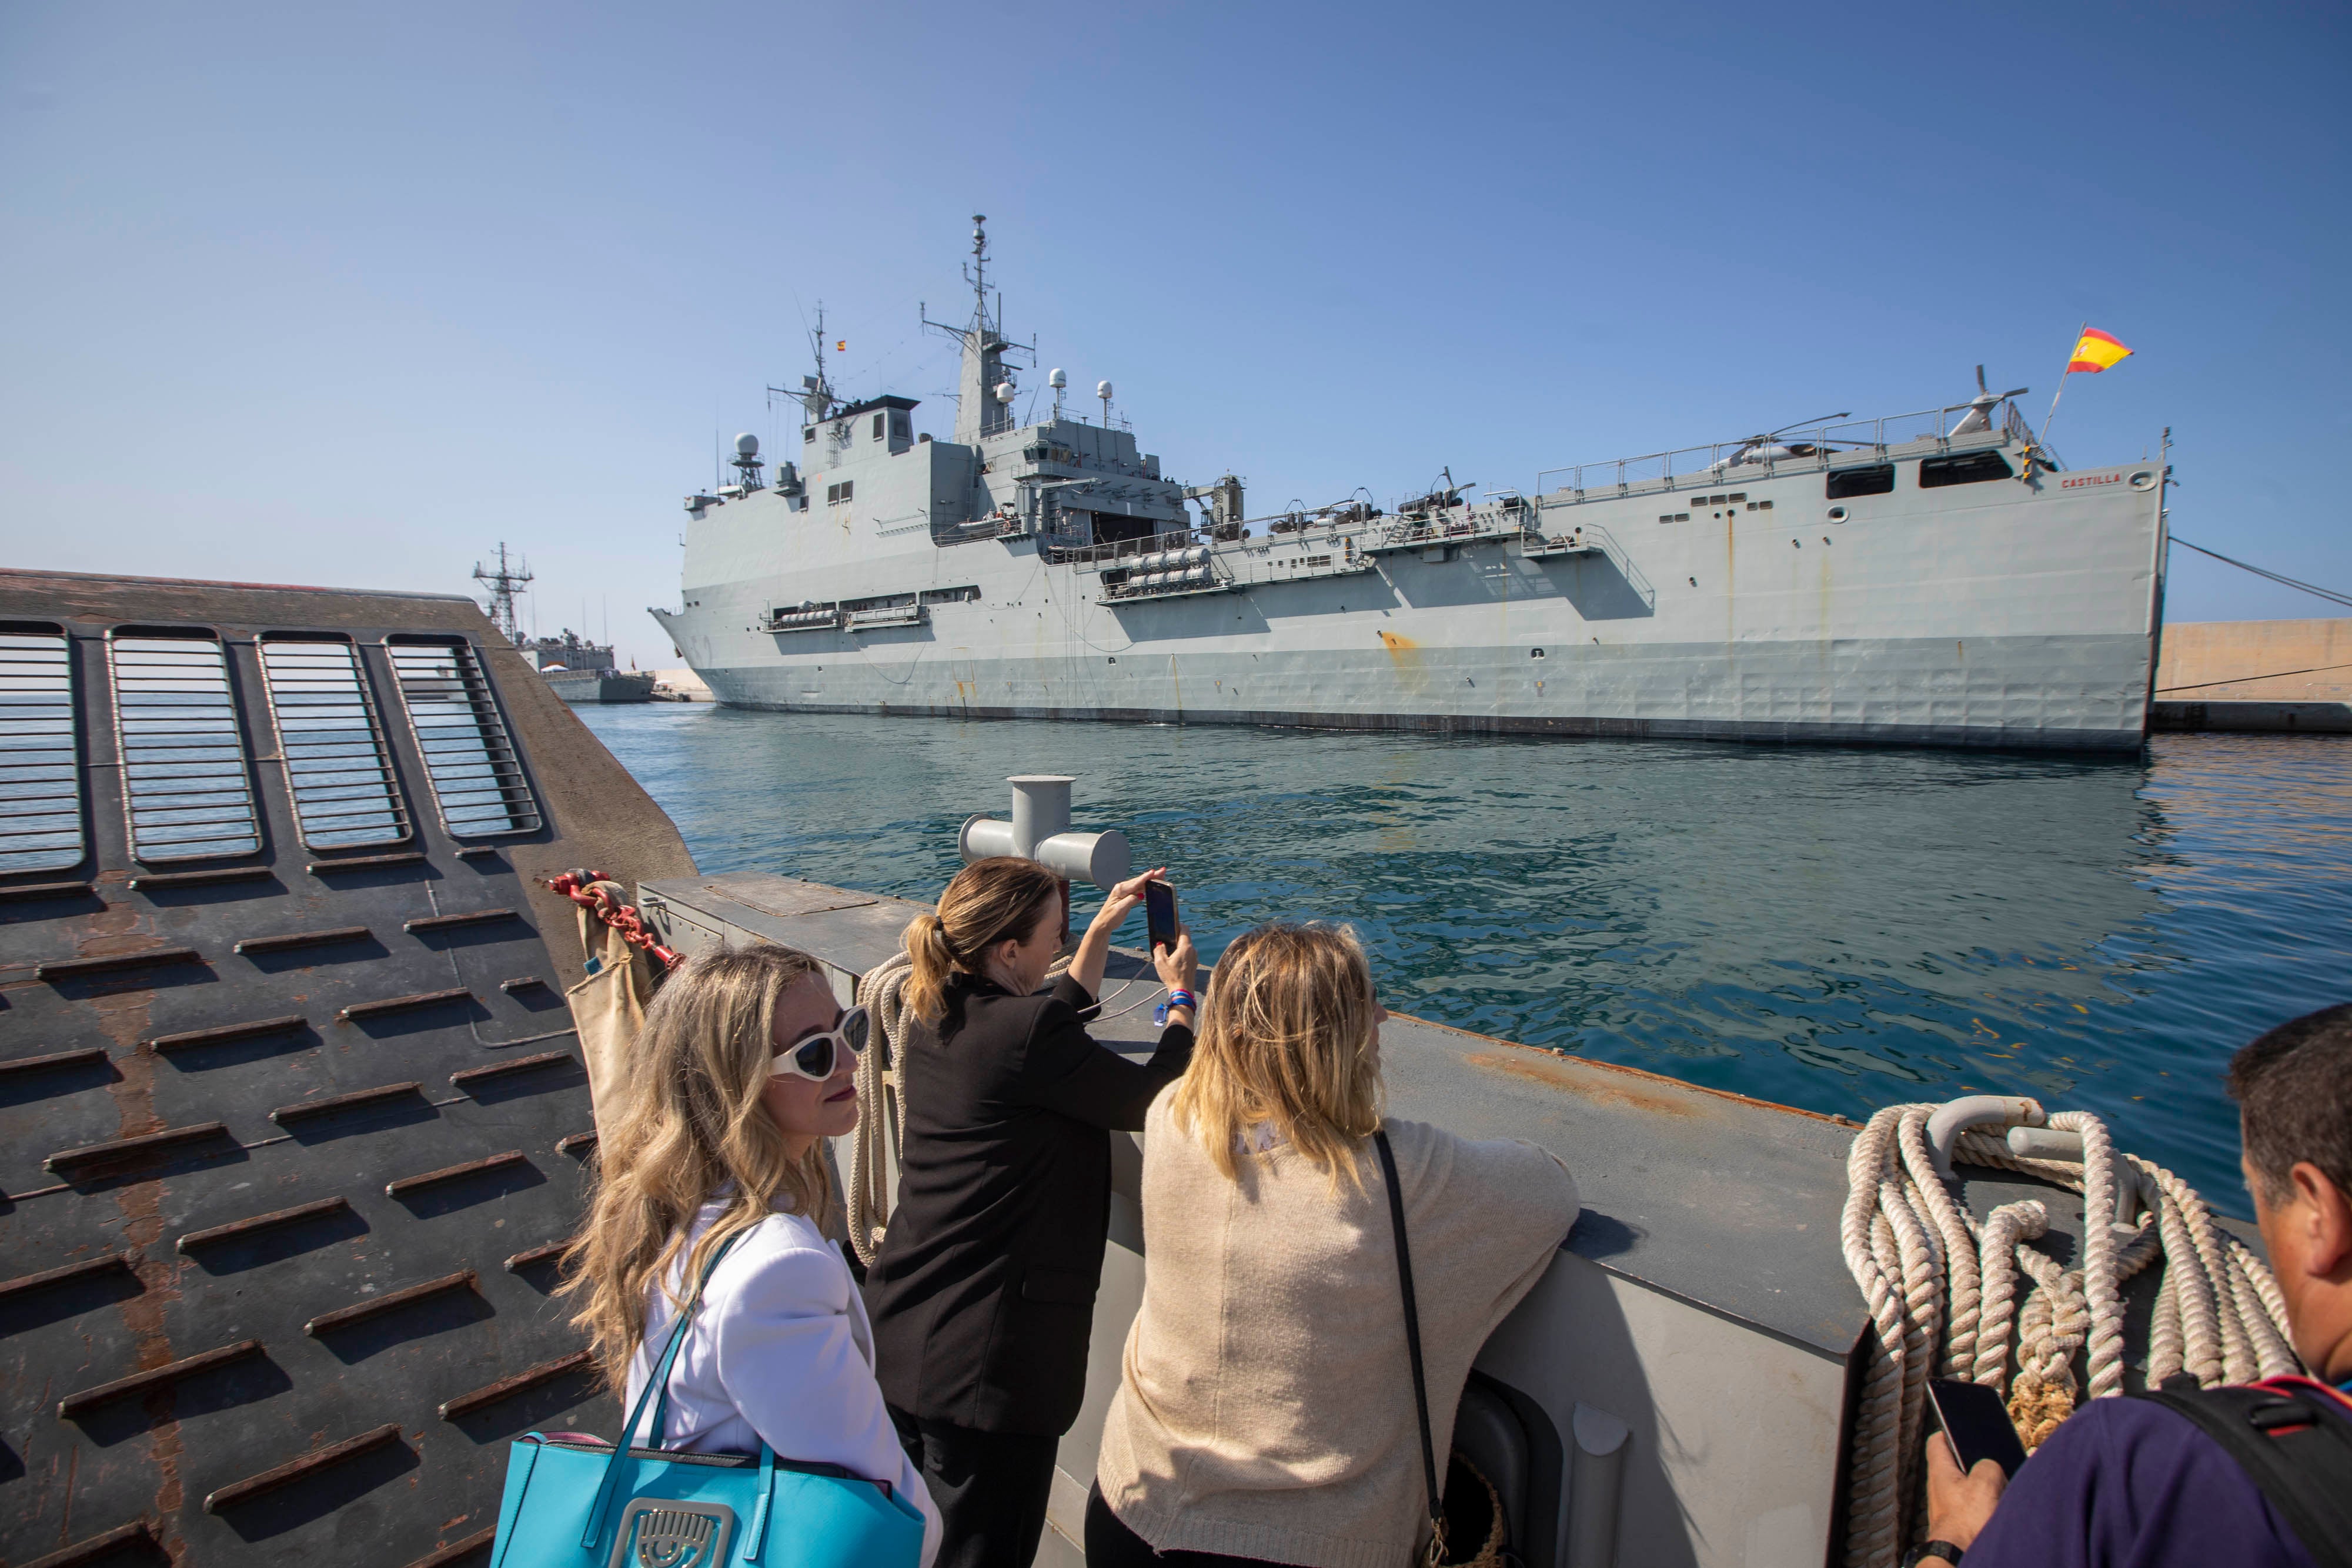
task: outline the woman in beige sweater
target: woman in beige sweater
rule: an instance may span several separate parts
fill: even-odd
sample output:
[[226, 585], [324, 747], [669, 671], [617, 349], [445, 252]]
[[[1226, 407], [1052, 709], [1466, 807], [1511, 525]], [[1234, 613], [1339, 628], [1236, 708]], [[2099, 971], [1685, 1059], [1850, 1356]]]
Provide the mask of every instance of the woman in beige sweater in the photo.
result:
[[1540, 1277], [1580, 1212], [1574, 1184], [1557, 1156], [1525, 1142], [1465, 1140], [1423, 1124], [1381, 1120], [1377, 1005], [1363, 949], [1345, 927], [1268, 925], [1236, 940], [1215, 967], [1189, 1073], [1157, 1096], [1147, 1116], [1142, 1187], [1146, 1266], [1145, 1297], [1124, 1349], [1121, 1385], [1108, 1416], [1086, 1528], [1088, 1568], [1268, 1562], [1313, 1568], [1398, 1568], [1415, 1560], [1428, 1535], [1428, 1502], [1388, 1199], [1371, 1134], [1385, 1125], [1397, 1160], [1413, 1270], [1434, 1448], [1442, 1470], [1461, 1389], [1483, 1341]]

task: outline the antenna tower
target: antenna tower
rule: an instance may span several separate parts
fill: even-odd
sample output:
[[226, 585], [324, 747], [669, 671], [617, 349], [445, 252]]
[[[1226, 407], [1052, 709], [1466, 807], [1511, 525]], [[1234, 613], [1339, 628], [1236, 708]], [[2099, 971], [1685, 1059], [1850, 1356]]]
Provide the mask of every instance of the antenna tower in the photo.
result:
[[961, 327], [929, 319], [927, 306], [918, 304], [922, 328], [954, 340], [962, 347], [963, 366], [959, 378], [957, 441], [969, 442], [1012, 428], [1013, 378], [1002, 357], [1013, 350], [1035, 356], [1034, 344], [1018, 345], [1003, 339], [1001, 291], [992, 313], [986, 273], [988, 248], [984, 214], [974, 214], [970, 262], [963, 268], [963, 277], [974, 292], [974, 310], [969, 324]]
[[510, 568], [507, 546], [501, 541], [499, 547], [499, 565], [496, 571], [488, 571], [478, 562], [471, 575], [489, 586], [487, 612], [495, 628], [511, 643], [520, 647], [524, 640], [517, 620], [515, 600], [517, 592], [534, 580], [526, 564], [519, 560]]
[[972, 244], [973, 263], [965, 271], [965, 277], [973, 287], [975, 295], [975, 326], [984, 330], [999, 325], [990, 321], [987, 309], [987, 285], [985, 276], [987, 255], [987, 240], [984, 228], [984, 214], [974, 214]]
[[829, 417], [838, 399], [829, 381], [825, 360], [824, 308], [821, 300], [816, 305], [815, 322], [810, 332], [815, 364], [815, 375], [803, 377], [800, 389], [795, 391], [772, 386], [767, 387], [772, 409], [777, 397], [787, 398], [802, 404], [806, 424], [821, 423]]

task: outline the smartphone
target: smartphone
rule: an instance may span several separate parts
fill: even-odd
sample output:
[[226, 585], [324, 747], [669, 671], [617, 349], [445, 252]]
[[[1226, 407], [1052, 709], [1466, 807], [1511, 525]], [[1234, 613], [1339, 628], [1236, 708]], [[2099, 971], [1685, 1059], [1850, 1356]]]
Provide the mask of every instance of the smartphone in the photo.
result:
[[1932, 1378], [1927, 1389], [1941, 1428], [1948, 1436], [1960, 1468], [1965, 1473], [1984, 1458], [1996, 1459], [2011, 1480], [2028, 1458], [1999, 1392], [1989, 1385]]
[[1162, 881], [1153, 880], [1146, 883], [1143, 889], [1150, 946], [1154, 952], [1165, 946], [1172, 950], [1180, 936], [1175, 894], [1171, 885]]

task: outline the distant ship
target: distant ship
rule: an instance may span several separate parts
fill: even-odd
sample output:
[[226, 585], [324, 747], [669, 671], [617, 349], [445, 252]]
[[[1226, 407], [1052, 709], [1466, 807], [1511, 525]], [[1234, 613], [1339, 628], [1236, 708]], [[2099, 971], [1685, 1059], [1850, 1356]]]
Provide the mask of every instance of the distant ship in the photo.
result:
[[499, 565], [495, 572], [478, 564], [472, 575], [490, 587], [485, 610], [496, 629], [545, 676], [551, 687], [569, 703], [583, 704], [649, 702], [653, 700], [656, 677], [650, 672], [618, 671], [611, 646], [595, 643], [565, 628], [560, 636], [526, 638], [520, 630], [514, 601], [516, 591], [533, 580], [526, 566], [510, 562], [503, 541], [499, 548]]
[[656, 678], [652, 672], [621, 671], [615, 668], [613, 647], [585, 641], [566, 628], [560, 637], [542, 637], [518, 644], [560, 695], [573, 704], [651, 702]]
[[2007, 392], [1943, 407], [1859, 422], [1841, 413], [1736, 441], [1544, 472], [1527, 494], [1453, 481], [1384, 509], [1361, 489], [1334, 504], [1247, 518], [1237, 476], [1194, 487], [1163, 475], [1099, 383], [1100, 421], [1065, 411], [1066, 375], [1050, 371], [1051, 413], [1021, 423], [1012, 343], [990, 293], [985, 219], [974, 217], [965, 324], [924, 323], [961, 341], [954, 441], [916, 434], [908, 396], [842, 402], [827, 381], [820, 324], [816, 373], [802, 379], [801, 452], [767, 479], [755, 436], [737, 438], [738, 483], [688, 497], [682, 604], [652, 612], [721, 704], [777, 710], [2048, 748], [2131, 749], [2144, 742], [2161, 615], [2167, 469], [2159, 460], [2073, 471], [2038, 441]]

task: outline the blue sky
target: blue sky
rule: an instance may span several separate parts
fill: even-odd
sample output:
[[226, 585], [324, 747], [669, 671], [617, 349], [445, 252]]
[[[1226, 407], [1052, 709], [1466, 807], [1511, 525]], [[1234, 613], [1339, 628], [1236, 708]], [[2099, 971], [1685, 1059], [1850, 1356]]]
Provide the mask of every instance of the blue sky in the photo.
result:
[[[1979, 361], [2039, 413], [2085, 318], [2139, 350], [2116, 371], [2072, 382], [2050, 439], [2076, 465], [2130, 460], [2175, 427], [2176, 532], [2299, 577], [2352, 589], [2352, 529], [2321, 505], [2352, 433], [2347, 164], [2352, 14], [2344, 8], [1339, 6], [176, 6], [17, 2], [0, 9], [0, 558], [17, 566], [467, 591], [468, 569], [502, 538], [530, 556], [541, 629], [608, 622], [625, 658], [671, 662], [643, 606], [675, 601], [682, 495], [710, 481], [713, 435], [782, 428], [761, 392], [806, 370], [805, 317], [823, 299], [846, 389], [920, 396], [919, 428], [951, 429], [952, 346], [916, 330], [918, 300], [959, 319], [969, 214], [988, 213], [1010, 328], [1084, 390], [1108, 376], [1148, 448], [1192, 483], [1240, 472], [1255, 511], [1367, 487], [1383, 500], [1454, 475], [1524, 487], [1549, 465], [1732, 437], [1833, 410], [1889, 413], [1961, 399]], [[2323, 615], [2333, 607], [2179, 551], [2172, 620]]]

